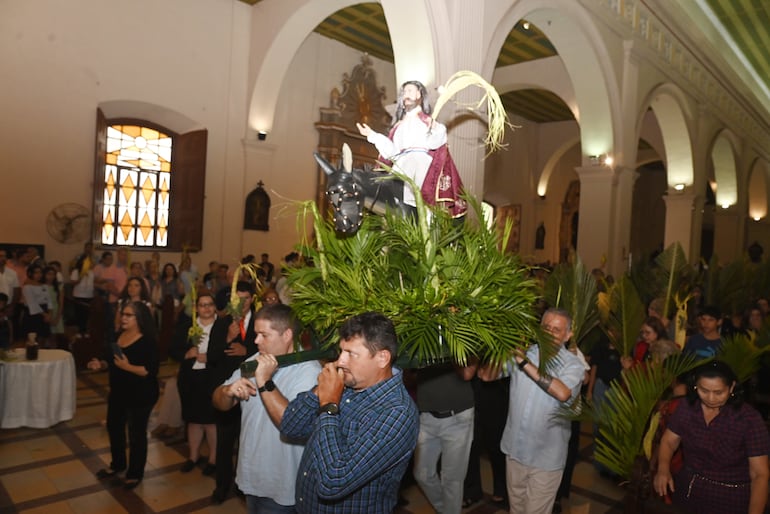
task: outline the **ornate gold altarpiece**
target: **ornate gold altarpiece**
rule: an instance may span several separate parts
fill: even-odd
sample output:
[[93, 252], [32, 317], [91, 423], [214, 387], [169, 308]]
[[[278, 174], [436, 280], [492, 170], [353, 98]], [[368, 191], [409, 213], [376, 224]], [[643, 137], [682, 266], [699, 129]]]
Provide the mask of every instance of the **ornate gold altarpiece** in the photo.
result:
[[[360, 168], [367, 164], [376, 167], [377, 151], [359, 132], [356, 126], [356, 122], [367, 123], [373, 130], [384, 134], [388, 133], [392, 117], [384, 107], [385, 88], [378, 85], [376, 73], [371, 66], [371, 59], [365, 53], [361, 59], [361, 63], [355, 66], [351, 72], [343, 74], [341, 89], [334, 87], [330, 94], [330, 106], [320, 108], [320, 120], [314, 124], [319, 134], [318, 153], [336, 167], [340, 162], [342, 145], [347, 142], [353, 152], [353, 167]], [[318, 168], [318, 183], [316, 201], [321, 212], [326, 213], [327, 203], [325, 196], [326, 175]]]

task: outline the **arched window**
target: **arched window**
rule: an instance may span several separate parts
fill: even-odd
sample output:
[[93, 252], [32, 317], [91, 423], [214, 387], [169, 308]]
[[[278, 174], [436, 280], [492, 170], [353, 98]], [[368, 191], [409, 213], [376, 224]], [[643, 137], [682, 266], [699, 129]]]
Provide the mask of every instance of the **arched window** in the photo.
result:
[[107, 139], [103, 185], [104, 191], [101, 238], [102, 245], [134, 246], [164, 248], [168, 247], [169, 209], [172, 192], [172, 156], [173, 136], [147, 126], [115, 124], [107, 126]]
[[203, 205], [205, 182], [205, 163], [207, 132], [202, 130], [180, 135], [146, 120], [122, 119], [107, 120], [99, 109], [97, 116], [97, 148], [94, 184], [94, 214], [97, 222], [93, 237], [102, 247], [117, 247], [122, 246], [173, 251], [186, 250], [200, 250], [202, 241]]

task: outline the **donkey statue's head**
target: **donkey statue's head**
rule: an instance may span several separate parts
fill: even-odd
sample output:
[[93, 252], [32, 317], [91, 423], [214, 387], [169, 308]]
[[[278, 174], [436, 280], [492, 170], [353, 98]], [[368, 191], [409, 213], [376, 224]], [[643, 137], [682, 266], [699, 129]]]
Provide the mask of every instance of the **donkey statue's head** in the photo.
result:
[[405, 215], [414, 213], [414, 208], [403, 203], [403, 182], [377, 171], [352, 168], [352, 153], [348, 145], [344, 144], [342, 148], [342, 165], [338, 170], [317, 153], [314, 154], [316, 161], [327, 176], [326, 195], [332, 208], [336, 231], [346, 234], [353, 234], [359, 229], [363, 221], [364, 209], [381, 214], [388, 210], [394, 210]]

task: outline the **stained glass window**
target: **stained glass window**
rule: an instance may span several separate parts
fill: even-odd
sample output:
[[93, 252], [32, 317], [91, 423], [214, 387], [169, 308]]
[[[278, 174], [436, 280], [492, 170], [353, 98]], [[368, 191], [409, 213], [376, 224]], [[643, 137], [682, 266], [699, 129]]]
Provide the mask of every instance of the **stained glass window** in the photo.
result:
[[102, 220], [101, 244], [112, 246], [168, 247], [169, 213], [172, 179], [171, 157], [172, 137], [152, 128], [134, 125], [109, 125], [107, 129]]

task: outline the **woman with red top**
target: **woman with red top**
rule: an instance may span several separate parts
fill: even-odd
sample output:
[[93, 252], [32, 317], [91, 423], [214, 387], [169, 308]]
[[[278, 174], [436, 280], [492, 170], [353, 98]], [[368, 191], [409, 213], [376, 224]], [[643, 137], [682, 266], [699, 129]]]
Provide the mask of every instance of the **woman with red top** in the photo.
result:
[[[757, 411], [744, 403], [736, 377], [728, 365], [720, 361], [712, 361], [695, 369], [687, 395], [688, 401], [680, 404], [669, 420], [667, 428], [662, 437], [658, 455], [658, 470], [654, 479], [654, 490], [662, 496], [671, 491], [675, 503], [689, 513], [712, 512], [722, 514], [763, 514], [768, 495], [770, 437], [765, 424]], [[671, 473], [671, 457], [681, 445], [685, 464], [678, 473]]]
[[680, 352], [676, 344], [667, 338], [667, 331], [660, 319], [656, 317], [650, 316], [642, 324], [640, 332], [641, 338], [634, 347], [631, 358], [627, 357], [622, 358], [623, 367], [627, 369], [636, 364], [643, 363], [649, 360], [662, 361], [667, 357]]

